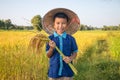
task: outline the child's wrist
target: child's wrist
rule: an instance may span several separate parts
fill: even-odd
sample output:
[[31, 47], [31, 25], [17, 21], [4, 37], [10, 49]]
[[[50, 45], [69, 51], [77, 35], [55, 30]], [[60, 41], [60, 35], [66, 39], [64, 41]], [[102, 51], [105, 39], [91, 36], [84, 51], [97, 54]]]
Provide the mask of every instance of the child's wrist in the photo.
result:
[[71, 56], [69, 57], [70, 61], [73, 61], [73, 57]]
[[53, 51], [54, 49], [54, 47], [50, 47], [50, 51]]

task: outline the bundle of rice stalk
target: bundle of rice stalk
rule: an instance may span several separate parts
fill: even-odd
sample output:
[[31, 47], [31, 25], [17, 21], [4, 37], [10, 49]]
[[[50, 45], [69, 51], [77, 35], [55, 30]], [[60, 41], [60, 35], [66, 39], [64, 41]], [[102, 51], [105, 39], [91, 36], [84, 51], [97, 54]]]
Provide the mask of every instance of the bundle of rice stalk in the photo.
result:
[[48, 37], [43, 34], [37, 34], [33, 37], [32, 37], [29, 43], [28, 50], [28, 52], [33, 53], [39, 53], [40, 54], [45, 43], [49, 41]]
[[[29, 49], [31, 49], [33, 53], [40, 53], [42, 49], [43, 46], [46, 42], [49, 42], [50, 40], [46, 35], [43, 34], [38, 34], [34, 36], [30, 41], [30, 43], [29, 43]], [[67, 64], [69, 65], [73, 72], [76, 74], [77, 74], [77, 71], [76, 68], [70, 63]], [[65, 57], [65, 55], [59, 49], [57, 46], [55, 48], [57, 50], [62, 57]], [[30, 51], [30, 50], [29, 50]]]

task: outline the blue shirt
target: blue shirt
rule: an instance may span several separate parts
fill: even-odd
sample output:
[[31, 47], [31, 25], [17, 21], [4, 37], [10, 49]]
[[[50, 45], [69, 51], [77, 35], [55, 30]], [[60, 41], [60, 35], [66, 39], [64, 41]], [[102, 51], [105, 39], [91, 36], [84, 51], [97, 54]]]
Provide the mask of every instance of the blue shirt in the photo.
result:
[[[50, 59], [50, 63], [49, 61], [50, 64], [48, 72], [48, 76], [52, 78], [65, 77], [72, 77], [74, 73], [73, 72], [69, 66], [68, 67], [68, 63], [67, 65], [62, 59], [62, 63], [61, 61], [61, 57], [57, 50], [55, 49], [54, 48], [53, 54]], [[65, 56], [71, 56], [72, 54], [73, 53], [78, 51], [78, 49], [75, 39], [70, 35], [66, 34], [66, 33], [65, 31], [62, 35], [58, 35], [55, 31], [54, 34], [48, 37], [55, 42], [57, 47], [62, 51]], [[46, 50], [47, 51], [48, 51], [50, 47], [47, 43]]]

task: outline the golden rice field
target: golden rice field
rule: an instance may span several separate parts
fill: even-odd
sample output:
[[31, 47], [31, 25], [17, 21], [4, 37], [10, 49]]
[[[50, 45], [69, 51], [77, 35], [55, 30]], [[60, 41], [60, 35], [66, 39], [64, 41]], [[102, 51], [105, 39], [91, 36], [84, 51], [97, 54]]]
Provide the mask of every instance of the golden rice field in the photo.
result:
[[[73, 35], [75, 38], [78, 45], [79, 50], [77, 58], [74, 61], [74, 65], [78, 71], [78, 74], [74, 76], [74, 80], [119, 80], [120, 78], [120, 32], [118, 31], [79, 31]], [[48, 36], [44, 31], [39, 32], [29, 31], [0, 31], [0, 80], [47, 80], [48, 61], [49, 60], [46, 56], [45, 50], [45, 46], [44, 46], [39, 54], [36, 54], [30, 53], [28, 46], [30, 39], [37, 34], [41, 34], [40, 33], [44, 34]]]

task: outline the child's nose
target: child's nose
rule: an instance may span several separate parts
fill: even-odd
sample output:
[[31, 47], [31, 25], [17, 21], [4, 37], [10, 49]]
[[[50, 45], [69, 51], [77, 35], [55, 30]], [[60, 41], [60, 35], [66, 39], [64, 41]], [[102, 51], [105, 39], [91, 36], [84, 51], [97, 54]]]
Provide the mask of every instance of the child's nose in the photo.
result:
[[63, 25], [64, 24], [60, 24], [59, 27], [62, 27]]

